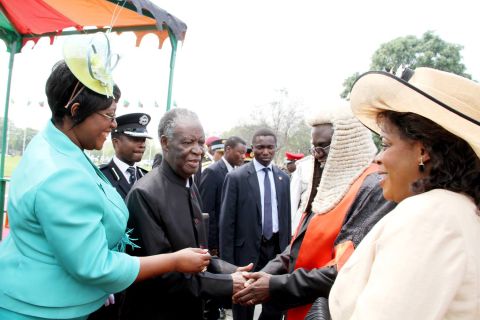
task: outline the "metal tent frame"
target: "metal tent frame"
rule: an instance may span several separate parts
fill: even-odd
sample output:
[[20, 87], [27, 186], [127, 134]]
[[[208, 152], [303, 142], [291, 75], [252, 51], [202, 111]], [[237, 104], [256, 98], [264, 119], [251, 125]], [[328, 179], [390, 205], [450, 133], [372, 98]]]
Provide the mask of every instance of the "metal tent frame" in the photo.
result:
[[[120, 5], [125, 9], [133, 11], [140, 15], [154, 19], [156, 23], [149, 25], [113, 27], [111, 29], [107, 27], [98, 27], [93, 29], [77, 30], [54, 30], [40, 34], [24, 33], [19, 32], [10, 21], [8, 12], [5, 7], [14, 7], [18, 0], [0, 0], [0, 39], [6, 43], [9, 54], [8, 71], [5, 102], [4, 116], [2, 134], [2, 146], [0, 158], [0, 240], [2, 240], [3, 223], [4, 215], [6, 184], [9, 180], [4, 176], [5, 170], [5, 159], [7, 147], [8, 118], [10, 98], [11, 81], [12, 77], [15, 54], [20, 52], [23, 45], [29, 40], [35, 40], [44, 37], [49, 37], [52, 39], [57, 36], [65, 36], [86, 34], [111, 31], [112, 32], [167, 32], [171, 47], [170, 66], [166, 108], [167, 112], [171, 107], [171, 100], [173, 83], [173, 79], [178, 41], [183, 41], [187, 28], [186, 24], [182, 21], [154, 4], [149, 0], [91, 0], [97, 3], [100, 1], [110, 2]], [[43, 0], [29, 0], [33, 2], [40, 2]], [[160, 39], [160, 47], [163, 40]], [[87, 2], [90, 0], [82, 0]]]

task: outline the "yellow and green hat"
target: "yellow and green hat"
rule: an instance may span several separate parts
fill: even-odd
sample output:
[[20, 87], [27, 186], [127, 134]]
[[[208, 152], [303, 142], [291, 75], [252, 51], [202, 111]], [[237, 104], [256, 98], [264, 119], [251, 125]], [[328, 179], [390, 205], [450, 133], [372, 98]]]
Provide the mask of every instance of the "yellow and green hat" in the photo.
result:
[[73, 36], [68, 38], [65, 43], [63, 49], [64, 59], [69, 69], [80, 82], [85, 86], [95, 92], [109, 97], [113, 97], [113, 89], [114, 83], [112, 75], [112, 71], [116, 66], [119, 60], [119, 55], [112, 53], [108, 37], [103, 33], [98, 33], [93, 36], [89, 35]]

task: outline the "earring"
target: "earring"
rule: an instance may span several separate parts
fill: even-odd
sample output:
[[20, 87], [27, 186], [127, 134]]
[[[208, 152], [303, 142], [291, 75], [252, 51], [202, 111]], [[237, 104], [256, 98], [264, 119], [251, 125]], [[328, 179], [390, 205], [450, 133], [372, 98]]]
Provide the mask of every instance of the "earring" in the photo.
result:
[[420, 158], [420, 162], [418, 166], [419, 167], [419, 171], [422, 172], [424, 172], [425, 168], [423, 161], [423, 154]]

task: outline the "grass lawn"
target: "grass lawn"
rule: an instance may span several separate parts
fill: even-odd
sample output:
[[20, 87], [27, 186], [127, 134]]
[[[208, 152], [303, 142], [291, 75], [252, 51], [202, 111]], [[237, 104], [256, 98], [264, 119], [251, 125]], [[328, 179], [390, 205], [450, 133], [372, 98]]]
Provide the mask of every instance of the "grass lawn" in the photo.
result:
[[6, 177], [10, 177], [13, 171], [17, 166], [21, 158], [21, 156], [6, 156], [5, 159], [5, 169], [4, 174]]

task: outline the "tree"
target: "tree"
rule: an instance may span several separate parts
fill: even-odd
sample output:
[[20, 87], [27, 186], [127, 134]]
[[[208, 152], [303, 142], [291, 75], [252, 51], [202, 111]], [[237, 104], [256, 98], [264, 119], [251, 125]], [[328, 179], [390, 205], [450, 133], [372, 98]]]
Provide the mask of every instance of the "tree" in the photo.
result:
[[[400, 37], [383, 44], [373, 53], [370, 70], [393, 72], [402, 65], [409, 68], [414, 69], [418, 67], [429, 67], [457, 74], [471, 79], [470, 75], [466, 73], [466, 66], [461, 62], [462, 58], [461, 53], [463, 46], [447, 42], [443, 40], [432, 31], [428, 31], [419, 38], [412, 36]], [[347, 98], [359, 73], [357, 72], [345, 80], [343, 84], [344, 89], [340, 95], [343, 98]]]
[[305, 124], [302, 105], [290, 98], [287, 90], [283, 88], [279, 90], [276, 98], [271, 102], [263, 106], [259, 106], [250, 116], [251, 122], [240, 124], [222, 134], [223, 137], [238, 136], [244, 139], [249, 146], [254, 133], [258, 129], [267, 127], [273, 130], [277, 137], [277, 149], [275, 157], [275, 162], [280, 163], [284, 156], [284, 151], [298, 152], [307, 153], [310, 145], [310, 128]]
[[355, 73], [346, 79], [345, 80], [342, 85], [343, 85], [344, 89], [340, 95], [343, 98], [347, 98], [356, 80], [360, 75], [360, 73], [359, 72], [355, 72]]
[[[39, 131], [29, 128], [20, 128], [16, 127], [14, 123], [9, 120], [7, 130], [8, 128], [8, 146], [7, 150], [9, 155], [22, 155], [26, 147], [31, 140]], [[3, 131], [3, 118], [0, 118], [0, 141], [2, 141]]]

